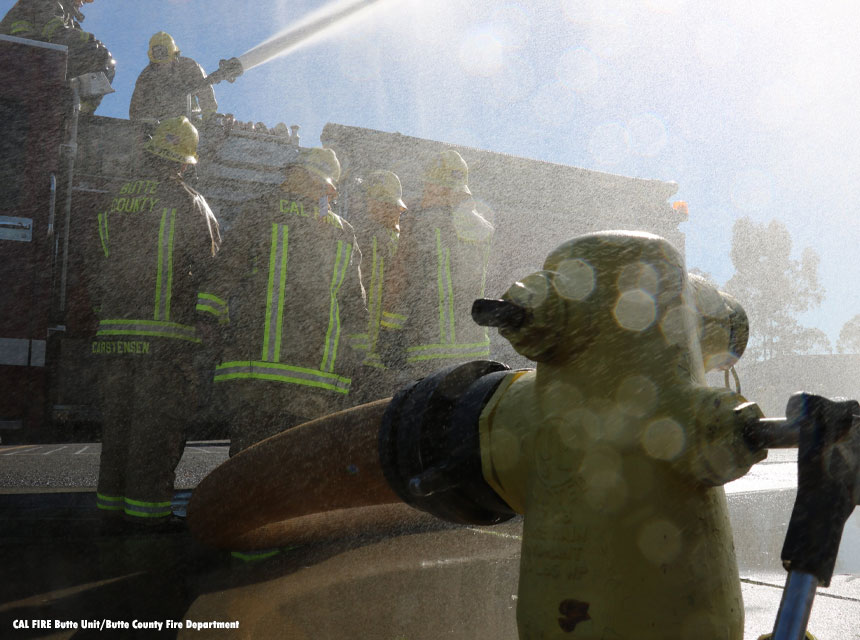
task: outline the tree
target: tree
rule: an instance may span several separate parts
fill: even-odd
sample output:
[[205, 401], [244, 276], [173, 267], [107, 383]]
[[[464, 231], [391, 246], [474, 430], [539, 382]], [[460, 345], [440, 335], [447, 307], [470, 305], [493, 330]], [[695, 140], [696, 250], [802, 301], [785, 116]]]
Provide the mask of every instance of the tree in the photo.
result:
[[837, 351], [840, 353], [860, 353], [860, 314], [854, 316], [844, 324], [840, 331], [837, 343]]
[[821, 304], [825, 293], [818, 276], [819, 255], [811, 248], [803, 249], [799, 261], [791, 258], [792, 243], [790, 235], [784, 224], [773, 219], [768, 225], [758, 224], [747, 218], [741, 218], [734, 223], [731, 253], [735, 273], [726, 284], [726, 290], [740, 301], [747, 312], [750, 322], [750, 338], [747, 352], [752, 360], [766, 360], [780, 355], [799, 354], [820, 351], [832, 352], [829, 340], [821, 330], [799, 326], [795, 316]]

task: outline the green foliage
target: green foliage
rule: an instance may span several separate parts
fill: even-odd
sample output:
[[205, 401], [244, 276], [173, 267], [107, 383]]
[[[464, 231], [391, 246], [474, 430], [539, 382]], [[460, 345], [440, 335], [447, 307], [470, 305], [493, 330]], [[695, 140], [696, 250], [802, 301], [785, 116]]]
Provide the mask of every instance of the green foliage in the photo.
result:
[[741, 218], [734, 224], [731, 255], [735, 273], [726, 284], [726, 291], [736, 297], [747, 311], [750, 322], [750, 338], [746, 358], [753, 360], [767, 360], [777, 356], [815, 352], [832, 351], [828, 337], [820, 330], [801, 326], [797, 321], [797, 316], [820, 304], [824, 296], [824, 290], [818, 276], [819, 255], [811, 248], [804, 249], [799, 260], [791, 258], [792, 242], [786, 226], [775, 219], [766, 225], [756, 223], [748, 218]]

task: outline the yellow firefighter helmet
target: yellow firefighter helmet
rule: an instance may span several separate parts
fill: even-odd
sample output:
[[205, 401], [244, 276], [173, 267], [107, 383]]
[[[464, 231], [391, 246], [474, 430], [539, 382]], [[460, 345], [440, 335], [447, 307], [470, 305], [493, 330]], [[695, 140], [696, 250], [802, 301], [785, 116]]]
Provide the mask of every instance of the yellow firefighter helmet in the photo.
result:
[[154, 63], [165, 63], [173, 61], [179, 55], [180, 51], [173, 38], [168, 33], [161, 31], [152, 36], [149, 43], [148, 54], [150, 60]]
[[197, 130], [185, 116], [179, 116], [162, 121], [158, 126], [152, 138], [144, 145], [144, 149], [150, 153], [174, 162], [181, 163], [196, 164], [198, 160], [197, 149], [199, 138]]
[[365, 192], [368, 198], [387, 204], [393, 205], [403, 210], [408, 209], [402, 199], [402, 185], [397, 175], [391, 171], [379, 170], [369, 174], [366, 181]]
[[454, 191], [472, 195], [468, 185], [468, 166], [460, 154], [454, 150], [447, 150], [440, 153], [432, 160], [425, 173], [424, 180], [429, 183], [445, 187]]
[[335, 189], [341, 174], [341, 167], [334, 151], [329, 148], [310, 148], [302, 151], [298, 158], [298, 164]]

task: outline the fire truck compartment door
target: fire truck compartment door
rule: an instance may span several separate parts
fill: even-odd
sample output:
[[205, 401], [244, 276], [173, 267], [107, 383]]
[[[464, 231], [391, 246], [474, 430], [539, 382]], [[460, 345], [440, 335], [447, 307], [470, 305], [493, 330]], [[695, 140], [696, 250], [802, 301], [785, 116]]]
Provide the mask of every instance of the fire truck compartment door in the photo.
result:
[[24, 218], [5, 216], [0, 216], [0, 240], [7, 240], [28, 242], [32, 241], [33, 220], [30, 218]]
[[46, 340], [34, 340], [11, 338], [0, 338], [0, 365], [44, 367], [45, 363]]

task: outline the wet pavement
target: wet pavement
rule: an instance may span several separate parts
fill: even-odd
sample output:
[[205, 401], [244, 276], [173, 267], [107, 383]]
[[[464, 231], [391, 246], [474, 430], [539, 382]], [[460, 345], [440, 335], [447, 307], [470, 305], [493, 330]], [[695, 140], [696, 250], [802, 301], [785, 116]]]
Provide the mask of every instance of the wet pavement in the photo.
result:
[[[49, 489], [53, 490], [66, 489], [76, 491], [86, 489], [94, 490], [97, 482], [101, 445], [97, 443], [67, 443], [63, 444], [45, 444], [0, 446], [0, 493], [9, 493], [14, 490], [27, 491]], [[180, 489], [191, 489], [210, 471], [228, 458], [228, 441], [194, 441], [188, 443], [176, 471], [176, 487]]]
[[[411, 522], [397, 531], [355, 539], [331, 540], [284, 550], [261, 563], [248, 563], [197, 544], [188, 533], [111, 535], [99, 529], [93, 490], [97, 473], [98, 445], [82, 444], [0, 447], [0, 562], [4, 579], [0, 583], [0, 638], [153, 637], [269, 637], [323, 640], [346, 637], [399, 639], [408, 638], [516, 639], [515, 611], [521, 520], [489, 528], [455, 527], [427, 520]], [[775, 451], [744, 478], [726, 486], [746, 609], [746, 639], [754, 640], [772, 628], [785, 579], [778, 557], [794, 498], [796, 451]], [[809, 627], [819, 640], [860, 640], [860, 514], [855, 513], [847, 525], [831, 588], [818, 590]], [[227, 456], [226, 443], [190, 443], [178, 473], [175, 509], [181, 511], [194, 485]], [[214, 621], [228, 625], [239, 624], [239, 629], [188, 629], [188, 621], [201, 625]], [[51, 629], [33, 629], [33, 621], [51, 621]], [[133, 628], [137, 625], [161, 623], [161, 629]], [[78, 624], [78, 628], [56, 628], [57, 622]], [[166, 621], [181, 623], [184, 628], [165, 628]], [[82, 628], [87, 624], [130, 628]]]
[[[767, 460], [757, 465], [744, 477], [726, 486], [745, 607], [745, 640], [754, 640], [772, 628], [787, 575], [781, 566], [780, 555], [796, 493], [797, 450], [770, 450]], [[808, 627], [818, 640], [860, 640], [860, 508], [855, 510], [845, 527], [833, 578], [829, 587], [818, 589]]]

